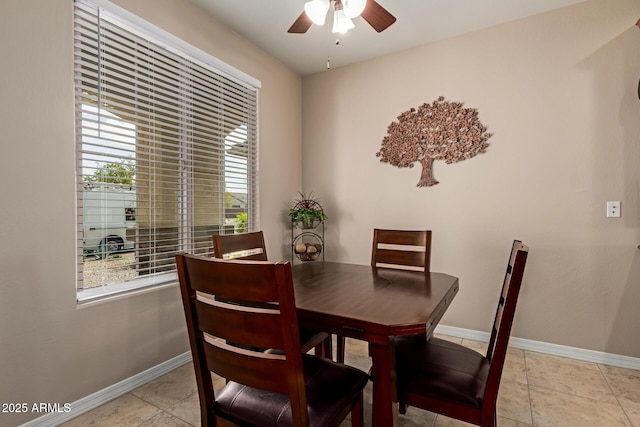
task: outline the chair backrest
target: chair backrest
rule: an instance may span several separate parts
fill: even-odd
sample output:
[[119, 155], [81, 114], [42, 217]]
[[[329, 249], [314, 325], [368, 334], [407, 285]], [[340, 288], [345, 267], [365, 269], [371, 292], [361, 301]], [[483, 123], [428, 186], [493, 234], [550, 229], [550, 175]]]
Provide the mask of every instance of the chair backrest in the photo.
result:
[[249, 260], [262, 261], [267, 261], [267, 255], [263, 231], [252, 232], [226, 235], [213, 235], [214, 258]]
[[[225, 418], [216, 407], [211, 371], [231, 381], [255, 388], [289, 395], [294, 425], [309, 425], [297, 319], [290, 262], [275, 263], [214, 259], [178, 254], [176, 261], [201, 405], [202, 425], [215, 425], [212, 419]], [[279, 354], [251, 351], [252, 346], [280, 350]], [[255, 307], [271, 302], [272, 308], [268, 309]]]
[[521, 286], [529, 248], [520, 241], [516, 240], [513, 243], [494, 321], [486, 357], [491, 362], [485, 392], [485, 401], [496, 401], [497, 395], [506, 354], [517, 302]]
[[371, 266], [376, 267], [380, 267], [416, 270], [430, 272], [431, 238], [431, 230], [416, 231], [379, 229], [375, 228], [373, 236], [373, 244], [371, 262]]

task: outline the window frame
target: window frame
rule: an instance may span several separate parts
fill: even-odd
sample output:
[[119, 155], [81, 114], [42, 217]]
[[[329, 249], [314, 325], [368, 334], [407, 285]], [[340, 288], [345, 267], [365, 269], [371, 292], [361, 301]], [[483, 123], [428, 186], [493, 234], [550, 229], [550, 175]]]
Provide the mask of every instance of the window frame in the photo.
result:
[[[258, 90], [261, 86], [260, 81], [200, 50], [180, 39], [106, 0], [74, 0], [74, 16], [76, 7], [85, 10], [95, 10], [100, 16], [104, 16], [128, 33], [132, 33], [158, 48], [182, 58], [188, 63], [195, 63], [218, 75], [221, 79], [228, 80], [254, 92], [254, 100], [249, 132], [250, 136], [247, 141], [247, 206], [246, 211], [249, 215], [248, 227], [250, 231], [254, 229], [258, 219], [257, 208], [257, 144], [258, 122], [257, 118]], [[84, 256], [82, 243], [84, 236], [82, 212], [83, 194], [85, 183], [83, 179], [82, 152], [83, 104], [77, 94], [75, 105], [76, 113], [76, 145], [77, 149], [76, 180], [78, 207], [76, 211], [77, 234], [79, 243], [78, 248], [77, 299], [78, 303], [85, 303], [141, 290], [175, 284], [178, 279], [175, 270], [137, 277], [131, 280], [92, 287], [83, 287]], [[194, 208], [183, 203], [193, 204], [194, 196], [190, 187], [193, 180], [190, 176], [194, 171], [181, 168], [177, 184], [179, 188], [178, 207], [177, 205], [180, 248], [189, 246], [194, 225], [190, 223], [189, 211]], [[191, 143], [188, 139], [179, 142], [179, 153], [176, 159], [180, 165], [187, 164], [193, 160], [189, 147]], [[222, 161], [221, 171], [226, 174], [226, 153], [227, 137], [238, 129], [237, 128], [221, 140], [222, 155], [218, 154]], [[221, 204], [225, 203], [226, 183], [224, 177], [221, 184], [225, 190], [222, 195]], [[76, 78], [76, 94], [80, 83]], [[76, 55], [74, 55], [74, 62], [78, 68]], [[74, 44], [77, 36], [74, 30]], [[134, 147], [138, 146], [137, 138]], [[224, 217], [222, 226], [224, 231]]]

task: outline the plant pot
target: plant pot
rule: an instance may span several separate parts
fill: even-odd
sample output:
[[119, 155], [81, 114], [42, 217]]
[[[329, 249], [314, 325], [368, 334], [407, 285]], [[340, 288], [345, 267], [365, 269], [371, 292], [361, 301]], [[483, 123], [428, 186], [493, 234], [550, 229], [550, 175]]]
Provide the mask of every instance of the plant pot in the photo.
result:
[[299, 229], [315, 229], [320, 224], [320, 220], [316, 219], [314, 219], [311, 224], [309, 224], [303, 221], [298, 221], [296, 225]]

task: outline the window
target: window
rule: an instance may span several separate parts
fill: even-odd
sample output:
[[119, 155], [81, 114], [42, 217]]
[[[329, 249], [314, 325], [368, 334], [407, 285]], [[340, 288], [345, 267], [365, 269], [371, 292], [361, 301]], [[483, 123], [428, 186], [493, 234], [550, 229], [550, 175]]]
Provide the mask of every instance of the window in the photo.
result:
[[77, 154], [78, 301], [86, 301], [120, 292], [176, 281], [174, 256], [181, 252], [211, 254], [213, 234], [249, 230], [256, 221], [256, 111], [258, 82], [105, 1], [75, 0], [75, 66]]

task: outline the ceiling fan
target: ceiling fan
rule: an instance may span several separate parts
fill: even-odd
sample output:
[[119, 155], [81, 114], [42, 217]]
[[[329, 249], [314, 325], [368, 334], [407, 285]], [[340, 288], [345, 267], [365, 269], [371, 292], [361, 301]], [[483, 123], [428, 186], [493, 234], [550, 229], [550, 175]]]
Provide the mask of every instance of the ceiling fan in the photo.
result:
[[306, 33], [313, 23], [323, 26], [331, 4], [334, 8], [334, 16], [332, 32], [344, 33], [355, 26], [350, 19], [360, 16], [366, 21], [378, 32], [382, 32], [396, 21], [396, 18], [374, 0], [310, 0], [305, 3], [304, 10], [289, 29], [288, 33]]

